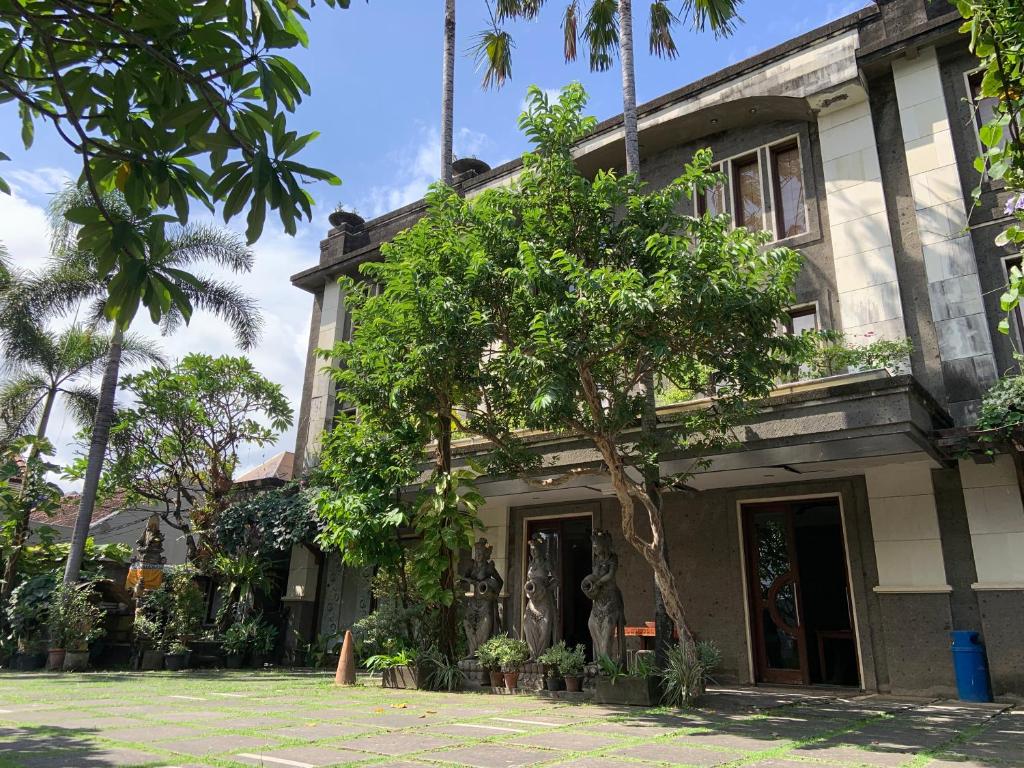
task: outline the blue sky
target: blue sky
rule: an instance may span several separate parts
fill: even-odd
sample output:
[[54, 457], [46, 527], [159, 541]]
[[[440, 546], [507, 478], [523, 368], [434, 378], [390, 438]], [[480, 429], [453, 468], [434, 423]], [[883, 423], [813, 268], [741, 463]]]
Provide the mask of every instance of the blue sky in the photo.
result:
[[[302, 224], [297, 237], [289, 238], [269, 224], [256, 248], [257, 268], [242, 281], [263, 307], [266, 328], [261, 346], [249, 354], [262, 373], [283, 386], [298, 414], [311, 298], [288, 284], [288, 276], [317, 262], [319, 240], [327, 232], [326, 214], [340, 202], [369, 218], [418, 198], [437, 174], [443, 0], [352, 0], [352, 8], [342, 11], [317, 4], [312, 13], [309, 49], [292, 51], [292, 57], [309, 78], [313, 92], [291, 120], [293, 129], [321, 131], [321, 136], [304, 150], [302, 161], [334, 171], [344, 180], [342, 188], [316, 185], [310, 189], [317, 201], [314, 222]], [[618, 67], [604, 73], [589, 73], [584, 60], [568, 65], [563, 62], [560, 23], [563, 2], [550, 2], [536, 21], [511, 26], [516, 40], [512, 79], [501, 91], [483, 91], [470, 51], [475, 33], [486, 25], [486, 5], [480, 0], [458, 0], [455, 147], [458, 156], [474, 155], [494, 165], [517, 157], [528, 147], [515, 126], [528, 85], [554, 90], [574, 79], [583, 82], [591, 97], [590, 112], [603, 120], [621, 110]], [[868, 3], [747, 0], [741, 11], [744, 20], [731, 38], [720, 40], [680, 27], [675, 38], [682, 54], [674, 62], [651, 58], [642, 44], [637, 46], [637, 90], [642, 103], [862, 7]], [[16, 113], [10, 105], [0, 108], [0, 149], [12, 157], [0, 170], [15, 189], [14, 197], [0, 196], [0, 237], [17, 263], [29, 268], [41, 265], [46, 253], [45, 204], [64, 178], [78, 175], [76, 159], [43, 124], [37, 127], [36, 142], [30, 151], [22, 150]], [[172, 359], [194, 351], [235, 355], [231, 335], [218, 320], [196, 315], [190, 327], [162, 342]], [[64, 461], [74, 455], [73, 426], [58, 409], [50, 435]], [[294, 429], [273, 446], [247, 452], [241, 461], [247, 467], [294, 445]], [[646, 42], [647, 27], [637, 2], [637, 43]], [[139, 316], [138, 330], [156, 335], [145, 316]], [[231, 222], [231, 227], [244, 231], [244, 218]]]

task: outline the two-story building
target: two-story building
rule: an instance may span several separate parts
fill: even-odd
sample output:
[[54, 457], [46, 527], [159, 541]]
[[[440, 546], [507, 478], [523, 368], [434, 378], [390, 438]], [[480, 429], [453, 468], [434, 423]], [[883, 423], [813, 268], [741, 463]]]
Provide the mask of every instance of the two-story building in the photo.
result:
[[[1013, 364], [1009, 340], [997, 332], [999, 291], [1014, 255], [993, 245], [1006, 196], [988, 188], [973, 208], [978, 115], [987, 108], [973, 99], [975, 61], [958, 31], [960, 16], [942, 0], [884, 0], [649, 102], [638, 109], [643, 178], [655, 186], [668, 182], [699, 147], [711, 147], [728, 183], [696, 205], [731, 214], [736, 224], [765, 230], [805, 255], [789, 330], [837, 329], [854, 342], [909, 338], [913, 345], [908, 374], [862, 371], [780, 387], [761, 407], [760, 416], [741, 429], [741, 446], [719, 456], [690, 482], [698, 492], [669, 494], [664, 501], [669, 553], [694, 630], [723, 649], [722, 679], [745, 683], [837, 684], [893, 693], [952, 694], [954, 687], [948, 632], [976, 628], [984, 637], [996, 696], [1024, 695], [1024, 518], [1017, 456], [972, 456], [959, 451], [948, 430], [973, 424], [983, 392]], [[641, 626], [655, 617], [650, 570], [620, 536], [617, 503], [604, 477], [582, 472], [569, 482], [543, 483], [569, 469], [600, 466], [586, 442], [540, 435], [532, 440], [549, 465], [538, 477], [483, 477], [484, 523], [505, 583], [505, 623], [515, 632], [520, 625], [527, 539], [542, 534], [560, 568], [559, 622], [568, 642], [587, 642], [589, 603], [578, 586], [590, 568], [590, 531], [606, 527], [617, 539], [628, 624]], [[312, 295], [312, 317], [295, 467], [313, 462], [338, 407], [314, 349], [328, 347], [351, 332], [337, 278], [380, 256], [379, 246], [422, 215], [422, 201], [364, 223], [353, 219], [329, 231], [316, 265], [291, 277], [293, 284]], [[337, 631], [370, 608], [365, 573], [347, 572], [335, 556], [295, 550], [288, 592], [294, 626], [305, 633]], [[604, 121], [577, 149], [583, 171], [623, 165], [621, 117]], [[463, 162], [457, 183], [468, 196], [511, 178], [519, 161], [491, 169], [479, 162]], [[481, 448], [469, 441], [455, 449], [466, 454]]]

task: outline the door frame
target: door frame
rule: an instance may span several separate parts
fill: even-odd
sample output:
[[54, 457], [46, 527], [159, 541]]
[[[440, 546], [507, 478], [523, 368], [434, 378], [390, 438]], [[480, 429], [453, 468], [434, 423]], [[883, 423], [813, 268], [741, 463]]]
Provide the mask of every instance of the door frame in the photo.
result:
[[757, 671], [754, 653], [753, 621], [748, 574], [750, 564], [747, 553], [747, 542], [744, 518], [744, 507], [778, 502], [807, 501], [830, 499], [835, 499], [839, 507], [843, 544], [848, 598], [850, 602], [859, 685], [859, 690], [866, 690], [866, 680], [857, 599], [852, 580], [853, 572], [851, 560], [846, 506], [843, 493], [838, 491], [828, 492], [742, 498], [736, 500], [736, 518], [738, 531], [742, 596], [743, 601], [749, 677], [751, 684], [762, 684], [757, 678]]

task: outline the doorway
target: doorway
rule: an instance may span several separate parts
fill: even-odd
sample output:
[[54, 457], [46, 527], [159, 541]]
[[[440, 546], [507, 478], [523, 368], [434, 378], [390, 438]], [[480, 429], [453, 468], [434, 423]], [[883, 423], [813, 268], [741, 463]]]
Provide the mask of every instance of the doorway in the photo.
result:
[[592, 521], [590, 516], [528, 520], [526, 528], [527, 540], [538, 534], [543, 542], [546, 553], [559, 580], [556, 596], [559, 635], [570, 648], [582, 643], [587, 649], [587, 659], [592, 657], [592, 644], [587, 624], [590, 611], [590, 601], [582, 591], [581, 583], [592, 571], [591, 533]]
[[743, 505], [742, 509], [756, 681], [768, 683], [859, 686], [860, 681], [841, 512], [838, 499], [820, 498]]

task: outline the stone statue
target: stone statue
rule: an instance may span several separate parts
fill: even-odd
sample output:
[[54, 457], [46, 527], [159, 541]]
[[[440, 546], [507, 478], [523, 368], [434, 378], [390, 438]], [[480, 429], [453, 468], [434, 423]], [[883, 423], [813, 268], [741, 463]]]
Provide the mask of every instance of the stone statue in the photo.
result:
[[160, 528], [160, 517], [156, 512], [149, 517], [145, 530], [137, 540], [126, 581], [126, 587], [136, 599], [141, 599], [145, 591], [159, 587], [163, 580], [163, 569], [166, 559], [163, 555], [163, 535]]
[[535, 659], [557, 641], [560, 633], [557, 621], [556, 591], [558, 582], [546, 550], [544, 539], [540, 534], [535, 534], [529, 541], [529, 562], [524, 590], [527, 601], [525, 611], [523, 632], [531, 653], [531, 658]]
[[595, 661], [605, 655], [622, 666], [625, 662], [625, 647], [624, 636], [625, 620], [623, 596], [616, 582], [617, 556], [612, 547], [611, 535], [606, 530], [595, 530], [592, 535], [592, 562], [593, 572], [582, 581], [581, 589], [592, 602], [592, 608], [588, 623], [588, 627], [592, 638]]
[[465, 586], [468, 593], [465, 599], [463, 625], [468, 644], [469, 656], [474, 656], [479, 646], [499, 631], [498, 600], [503, 585], [503, 581], [491, 558], [492, 548], [482, 536], [474, 545], [472, 563], [459, 579]]

